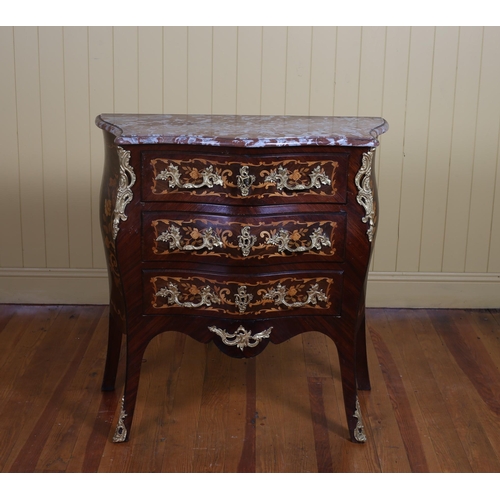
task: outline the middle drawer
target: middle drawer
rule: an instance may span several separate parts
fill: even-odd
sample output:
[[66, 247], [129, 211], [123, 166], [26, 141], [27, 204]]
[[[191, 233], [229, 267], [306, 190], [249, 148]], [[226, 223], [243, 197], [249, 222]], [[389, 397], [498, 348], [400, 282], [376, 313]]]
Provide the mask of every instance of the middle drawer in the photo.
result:
[[269, 257], [273, 263], [298, 259], [302, 262], [310, 260], [327, 260], [333, 262], [343, 262], [345, 251], [346, 215], [342, 212], [336, 213], [316, 213], [247, 217], [237, 220], [233, 217], [203, 214], [191, 214], [183, 212], [144, 212], [142, 221], [143, 261], [154, 261], [197, 260], [202, 256], [205, 263], [207, 258], [213, 261], [238, 264], [244, 259], [262, 260]]

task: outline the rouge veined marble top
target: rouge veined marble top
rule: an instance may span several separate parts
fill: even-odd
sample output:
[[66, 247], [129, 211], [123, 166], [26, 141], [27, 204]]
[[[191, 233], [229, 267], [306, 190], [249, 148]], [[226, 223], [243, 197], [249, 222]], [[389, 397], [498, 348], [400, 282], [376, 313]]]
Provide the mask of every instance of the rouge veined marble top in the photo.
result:
[[273, 115], [223, 115], [109, 114], [101, 114], [96, 119], [96, 125], [116, 136], [115, 144], [189, 144], [196, 145], [242, 147], [305, 146], [309, 145], [375, 147], [379, 145], [378, 136], [388, 131], [388, 124], [383, 118], [365, 117], [333, 117]]

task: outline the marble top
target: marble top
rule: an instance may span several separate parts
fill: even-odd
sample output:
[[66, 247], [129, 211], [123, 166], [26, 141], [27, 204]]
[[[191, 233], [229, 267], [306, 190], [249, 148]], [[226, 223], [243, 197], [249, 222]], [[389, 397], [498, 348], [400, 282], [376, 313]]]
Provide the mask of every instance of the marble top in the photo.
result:
[[182, 144], [257, 148], [279, 146], [345, 146], [374, 147], [379, 145], [378, 136], [388, 130], [388, 123], [382, 118], [367, 117], [295, 116], [276, 115], [272, 116], [246, 115], [204, 115], [126, 114], [101, 114], [96, 119], [96, 125], [116, 136], [115, 144]]

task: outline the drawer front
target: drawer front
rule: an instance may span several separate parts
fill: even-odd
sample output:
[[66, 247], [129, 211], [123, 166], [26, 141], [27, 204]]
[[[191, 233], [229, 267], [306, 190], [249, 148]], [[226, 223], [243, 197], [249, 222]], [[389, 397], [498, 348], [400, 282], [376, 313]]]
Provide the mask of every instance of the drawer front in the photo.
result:
[[144, 300], [144, 313], [149, 314], [197, 314], [221, 317], [247, 317], [254, 318], [297, 315], [340, 315], [343, 280], [343, 271], [332, 271], [318, 274], [302, 273], [297, 275], [252, 277], [236, 276], [226, 279], [217, 276], [182, 273], [178, 271], [163, 270], [159, 271], [148, 270], [143, 272]]
[[296, 259], [306, 260], [317, 259], [339, 262], [344, 260], [346, 213], [326, 214], [296, 214], [292, 216], [275, 216], [245, 217], [243, 221], [238, 221], [233, 218], [213, 215], [194, 216], [184, 213], [143, 212], [143, 258], [150, 261], [171, 259], [184, 260], [190, 256], [195, 260], [211, 258], [216, 262], [226, 258], [236, 264], [243, 259], [261, 260], [270, 257], [272, 261]]
[[300, 201], [342, 203], [346, 203], [346, 188], [349, 153], [324, 154], [312, 156], [298, 155], [281, 157], [260, 155], [236, 156], [226, 157], [219, 155], [206, 156], [159, 152], [144, 152], [142, 158], [142, 166], [143, 180], [142, 197], [144, 201], [197, 201], [209, 203], [241, 203], [243, 199], [250, 204], [295, 202]]

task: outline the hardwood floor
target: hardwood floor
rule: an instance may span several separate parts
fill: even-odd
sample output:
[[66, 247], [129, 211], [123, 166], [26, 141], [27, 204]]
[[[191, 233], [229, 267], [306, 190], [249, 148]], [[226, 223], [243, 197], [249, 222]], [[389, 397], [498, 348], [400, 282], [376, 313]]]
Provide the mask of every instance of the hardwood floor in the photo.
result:
[[236, 360], [221, 354], [215, 346], [200, 344], [186, 336], [168, 331], [153, 340], [146, 351], [131, 441], [120, 444], [111, 443], [124, 379], [121, 368], [116, 392], [102, 393], [100, 387], [104, 363], [107, 328], [107, 306], [34, 306], [0, 305], [0, 472], [500, 472], [500, 310], [405, 310], [373, 309], [367, 310], [368, 350], [372, 391], [359, 393], [367, 440], [364, 446], [348, 442], [335, 344], [318, 332], [310, 332], [277, 346], [270, 344], [262, 354], [251, 360]]

